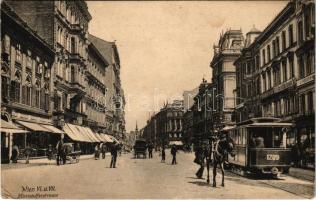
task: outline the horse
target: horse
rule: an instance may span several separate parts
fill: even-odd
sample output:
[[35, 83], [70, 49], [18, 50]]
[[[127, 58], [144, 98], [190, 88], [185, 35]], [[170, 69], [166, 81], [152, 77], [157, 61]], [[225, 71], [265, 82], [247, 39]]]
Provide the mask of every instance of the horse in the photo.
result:
[[212, 161], [212, 154], [213, 156], [213, 187], [216, 187], [216, 175], [217, 165], [219, 165], [221, 169], [222, 175], [222, 187], [224, 187], [224, 173], [225, 175], [224, 168], [224, 163], [229, 153], [233, 156], [235, 156], [232, 154], [234, 147], [234, 143], [232, 139], [227, 135], [223, 135], [219, 138], [212, 138], [210, 144], [211, 142], [211, 147], [207, 149], [206, 161], [207, 165], [207, 183], [210, 183], [210, 179], [209, 174], [210, 164]]

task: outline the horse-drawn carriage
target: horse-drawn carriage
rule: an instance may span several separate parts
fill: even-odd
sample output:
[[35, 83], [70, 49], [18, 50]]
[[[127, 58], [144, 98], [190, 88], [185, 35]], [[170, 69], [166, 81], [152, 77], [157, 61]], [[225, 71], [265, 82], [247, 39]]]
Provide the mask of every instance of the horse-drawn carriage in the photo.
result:
[[142, 139], [137, 139], [135, 142], [135, 144], [133, 148], [134, 152], [134, 158], [139, 158], [139, 155], [143, 155], [143, 158], [146, 158], [147, 156], [146, 149], [147, 151], [147, 144], [146, 140]]

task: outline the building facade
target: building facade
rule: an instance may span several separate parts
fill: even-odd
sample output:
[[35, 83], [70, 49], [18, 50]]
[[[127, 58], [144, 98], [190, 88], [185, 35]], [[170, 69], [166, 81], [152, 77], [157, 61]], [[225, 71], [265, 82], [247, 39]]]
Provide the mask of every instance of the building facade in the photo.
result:
[[7, 1], [9, 5], [13, 7], [19, 14], [30, 26], [34, 30], [47, 42], [53, 46], [56, 55], [53, 67], [54, 91], [54, 121], [57, 127], [62, 128], [65, 122], [81, 125], [87, 117], [86, 113], [86, 105], [85, 98], [87, 81], [85, 75], [87, 67], [87, 51], [88, 43], [87, 38], [88, 28], [88, 24], [91, 19], [86, 3], [82, 0], [78, 1]]
[[315, 123], [314, 119], [315, 110], [314, 106], [315, 94], [315, 59], [314, 40], [315, 14], [314, 3], [311, 1], [298, 1], [290, 1], [286, 6], [276, 17], [257, 37], [251, 44], [244, 49], [242, 54], [236, 62], [237, 74], [237, 104], [236, 109], [237, 121], [240, 122], [253, 117], [275, 117], [284, 122], [290, 122], [294, 125], [292, 130], [288, 134], [287, 146], [291, 147], [296, 146], [299, 150], [301, 159], [295, 164], [307, 167], [314, 167], [315, 160], [314, 156], [315, 152], [314, 144], [315, 136]]
[[151, 116], [143, 130], [142, 136], [149, 141], [153, 142], [154, 146], [158, 147], [175, 144], [182, 146], [183, 144], [182, 140], [183, 134], [183, 120], [182, 122], [183, 114], [183, 100], [174, 100], [173, 103], [168, 103], [163, 106], [157, 114]]
[[105, 113], [106, 121], [106, 130], [105, 128], [106, 133], [122, 139], [125, 137], [125, 100], [124, 91], [121, 84], [120, 73], [121, 68], [119, 54], [115, 42], [109, 42], [90, 34], [88, 35], [89, 39], [95, 46], [103, 57], [107, 61], [108, 65], [105, 71], [104, 79], [105, 87], [105, 105], [106, 109]]
[[212, 80], [211, 82], [215, 91], [216, 103], [216, 109], [214, 109], [213, 115], [214, 125], [216, 129], [220, 129], [226, 126], [230, 126], [234, 124], [233, 116], [235, 100], [235, 96], [234, 91], [236, 88], [236, 72], [235, 67], [233, 63], [241, 54], [241, 50], [244, 44], [244, 38], [242, 34], [241, 30], [229, 30], [220, 36], [218, 45], [214, 46], [214, 56], [209, 66], [212, 68]]
[[[44, 127], [52, 127], [53, 103], [52, 105], [53, 89], [52, 66], [53, 66], [55, 54], [51, 45], [46, 42], [24, 22], [10, 6], [5, 1], [1, 5], [1, 42], [2, 46], [1, 57], [1, 119], [8, 122], [13, 122], [23, 126], [42, 124], [43, 126], [37, 128], [27, 134], [23, 134], [1, 133], [2, 159], [7, 160], [10, 156], [13, 144], [18, 145], [22, 148], [29, 146], [44, 149], [50, 143], [58, 139], [52, 134], [48, 134], [49, 130]], [[40, 156], [44, 153], [39, 150], [35, 153]]]

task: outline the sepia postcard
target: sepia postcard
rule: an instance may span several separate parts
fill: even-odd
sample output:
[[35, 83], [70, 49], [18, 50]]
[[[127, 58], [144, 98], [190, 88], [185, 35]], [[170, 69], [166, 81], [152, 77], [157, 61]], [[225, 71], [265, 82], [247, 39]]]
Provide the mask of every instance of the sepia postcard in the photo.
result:
[[314, 198], [315, 183], [315, 0], [249, 1], [105, 1], [71, 0], [1, 0], [1, 198], [6, 199], [309, 199]]

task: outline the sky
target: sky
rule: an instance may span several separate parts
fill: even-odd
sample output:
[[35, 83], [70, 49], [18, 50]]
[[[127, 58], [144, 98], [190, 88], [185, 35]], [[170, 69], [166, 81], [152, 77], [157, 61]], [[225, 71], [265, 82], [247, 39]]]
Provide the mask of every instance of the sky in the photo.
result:
[[213, 45], [218, 43], [220, 33], [230, 29], [241, 29], [244, 35], [254, 26], [262, 31], [286, 5], [287, 1], [203, 1], [173, 1], [169, 2], [163, 1], [154, 2], [146, 1], [87, 1], [89, 11], [92, 16], [89, 26], [89, 33], [108, 41], [116, 41], [121, 61], [121, 78], [126, 100], [125, 115], [127, 132], [135, 129], [136, 120], [140, 129], [144, 126], [150, 115], [156, 114], [166, 101], [170, 102], [174, 99], [182, 99], [183, 90], [191, 90], [197, 87], [202, 81], [203, 76], [207, 81], [211, 80], [212, 74], [209, 64], [213, 56]]

